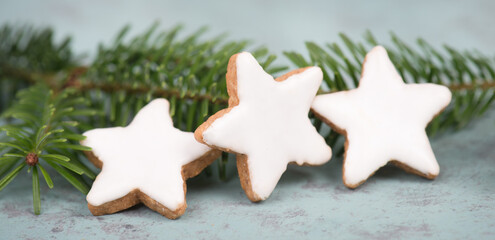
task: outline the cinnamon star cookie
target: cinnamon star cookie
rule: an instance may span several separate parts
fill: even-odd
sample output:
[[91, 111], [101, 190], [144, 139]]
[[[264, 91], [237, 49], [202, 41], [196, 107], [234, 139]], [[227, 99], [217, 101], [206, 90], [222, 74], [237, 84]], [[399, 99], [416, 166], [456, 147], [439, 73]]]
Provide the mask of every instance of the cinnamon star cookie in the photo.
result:
[[227, 88], [229, 96], [229, 107], [214, 114], [194, 132], [197, 140], [210, 146], [225, 151], [236, 153], [237, 159], [237, 166], [242, 187], [251, 201], [260, 201], [269, 197], [286, 168], [288, 163], [295, 163], [299, 165], [320, 165], [330, 160], [331, 156], [331, 149], [320, 136], [308, 117], [309, 109], [322, 80], [322, 71], [317, 67], [310, 67], [296, 70], [276, 79], [266, 73], [250, 53], [245, 52], [234, 55], [230, 58], [227, 74]]
[[102, 168], [87, 196], [88, 206], [93, 215], [100, 215], [114, 213], [128, 208], [139, 203], [143, 203], [150, 208], [171, 219], [175, 219], [183, 214], [187, 206], [185, 197], [186, 191], [185, 180], [198, 174], [218, 157], [221, 151], [214, 150], [203, 144], [198, 143], [194, 138], [193, 133], [181, 131], [173, 127], [172, 119], [169, 114], [169, 102], [164, 99], [155, 99], [140, 110], [129, 126], [89, 130], [83, 134], [87, 137], [81, 144], [92, 148], [92, 152], [87, 153], [88, 157], [97, 167]]
[[435, 178], [439, 173], [439, 166], [436, 160], [425, 131], [427, 124], [448, 105], [451, 99], [451, 93], [447, 87], [431, 83], [411, 84], [406, 84], [396, 70], [383, 47], [377, 46], [366, 55], [358, 88], [351, 90], [316, 96], [311, 108], [313, 112], [336, 131], [346, 136], [346, 148], [343, 167], [343, 180], [345, 185], [350, 188], [355, 188], [361, 184], [376, 171], [390, 161], [407, 171], [431, 179]]

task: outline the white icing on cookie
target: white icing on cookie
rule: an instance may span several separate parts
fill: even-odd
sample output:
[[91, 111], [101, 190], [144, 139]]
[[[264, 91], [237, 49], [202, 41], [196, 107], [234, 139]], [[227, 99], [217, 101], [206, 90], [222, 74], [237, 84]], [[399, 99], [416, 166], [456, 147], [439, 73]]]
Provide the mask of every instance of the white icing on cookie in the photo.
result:
[[366, 179], [377, 170], [391, 160], [396, 160], [426, 175], [435, 176], [439, 174], [439, 167], [432, 150], [425, 131], [427, 124], [441, 111], [448, 105], [451, 99], [451, 93], [447, 87], [434, 84], [405, 84], [390, 60], [385, 49], [381, 46], [377, 46], [367, 54], [363, 67], [363, 73], [358, 88], [352, 90], [316, 96], [311, 109], [347, 133], [348, 145], [344, 166], [344, 178], [346, 186], [356, 186]]
[[331, 149], [326, 144], [324, 139], [318, 133], [308, 118], [309, 109], [322, 80], [322, 71], [317, 67], [311, 67], [280, 82], [275, 81], [272, 76], [266, 73], [250, 53], [245, 52], [238, 54], [236, 59], [237, 79], [237, 92], [240, 104], [234, 107], [227, 113], [213, 122], [203, 133], [203, 140], [209, 145], [231, 150], [248, 156], [249, 175], [252, 189], [261, 199], [265, 199], [271, 194], [289, 162], [295, 162], [300, 165], [306, 163], [312, 165], [320, 165], [331, 159]]
[[97, 176], [87, 197], [87, 201], [94, 207], [121, 198], [133, 190], [137, 189], [171, 210], [176, 210], [185, 200], [181, 170], [183, 165], [197, 159], [211, 149], [203, 144], [198, 143], [194, 138], [193, 133], [181, 131], [173, 127], [172, 120], [169, 114], [169, 102], [164, 99], [156, 99], [141, 109], [129, 126], [99, 129], [84, 132], [85, 139], [82, 144], [92, 148], [95, 156], [103, 162], [102, 172]]

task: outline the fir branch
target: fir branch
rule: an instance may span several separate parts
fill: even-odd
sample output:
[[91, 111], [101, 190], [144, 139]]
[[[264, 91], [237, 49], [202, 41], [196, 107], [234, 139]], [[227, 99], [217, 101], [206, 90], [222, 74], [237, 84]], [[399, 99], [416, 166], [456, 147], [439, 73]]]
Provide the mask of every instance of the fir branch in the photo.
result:
[[54, 31], [50, 28], [46, 28], [36, 29], [32, 26], [14, 26], [6, 24], [0, 28], [0, 64], [5, 65], [14, 66], [19, 69], [32, 72], [56, 72], [62, 69], [66, 69], [77, 64], [70, 47], [71, 38], [64, 38], [61, 43], [56, 43], [54, 39]]
[[[9, 184], [20, 172], [26, 166], [30, 167], [28, 172], [32, 172], [33, 188], [33, 205], [35, 214], [40, 214], [40, 201], [39, 168], [49, 189], [54, 185], [45, 167], [50, 165], [80, 191], [85, 194], [89, 191], [89, 185], [79, 175], [85, 175], [91, 179], [95, 179], [95, 174], [76, 157], [74, 153], [67, 153], [62, 149], [71, 148], [78, 150], [90, 151], [92, 149], [71, 143], [71, 139], [79, 140], [85, 137], [76, 133], [76, 128], [65, 125], [66, 121], [72, 121], [84, 115], [93, 115], [95, 111], [87, 110], [83, 101], [76, 101], [71, 97], [75, 94], [73, 89], [67, 89], [55, 94], [45, 85], [35, 85], [29, 88], [19, 91], [17, 95], [17, 102], [3, 113], [1, 117], [14, 119], [11, 124], [1, 126], [0, 131], [5, 132], [9, 139], [4, 142], [0, 142], [0, 149], [3, 154], [0, 158], [0, 167], [1, 171], [0, 190]], [[10, 169], [14, 169], [5, 174]]]
[[72, 52], [70, 46], [71, 38], [65, 38], [58, 44], [54, 39], [54, 31], [50, 28], [37, 28], [27, 25], [22, 26], [6, 24], [0, 27], [0, 111], [4, 110], [11, 104], [16, 92], [21, 89], [26, 88], [41, 81], [46, 82], [52, 81], [56, 76], [60, 72], [71, 68], [78, 65], [78, 61]]

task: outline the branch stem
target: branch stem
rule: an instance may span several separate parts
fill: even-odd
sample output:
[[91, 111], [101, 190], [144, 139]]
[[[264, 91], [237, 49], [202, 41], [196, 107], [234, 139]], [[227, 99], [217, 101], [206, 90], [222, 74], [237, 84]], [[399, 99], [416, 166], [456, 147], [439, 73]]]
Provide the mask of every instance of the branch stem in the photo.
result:
[[120, 91], [124, 91], [131, 94], [145, 94], [151, 91], [153, 96], [168, 98], [175, 97], [178, 99], [187, 99], [203, 101], [201, 100], [207, 100], [212, 103], [217, 104], [228, 104], [228, 98], [224, 97], [215, 97], [209, 94], [197, 94], [193, 92], [189, 91], [182, 93], [178, 90], [174, 89], [159, 89], [153, 90], [149, 87], [143, 86], [134, 87], [127, 84], [103, 83], [85, 83], [83, 84], [79, 84], [75, 86], [78, 90], [83, 91], [87, 91], [97, 89], [101, 90], [108, 93], [116, 92]]
[[[198, 94], [191, 91], [182, 92], [175, 89], [157, 89], [153, 90], [148, 86], [132, 86], [128, 84], [110, 83], [81, 83], [77, 78], [80, 73], [78, 73], [75, 78], [73, 73], [71, 74], [68, 83], [63, 87], [72, 86], [81, 91], [88, 91], [98, 89], [108, 93], [123, 91], [132, 94], [145, 94], [151, 91], [153, 96], [167, 98], [176, 97], [177, 99], [206, 100], [214, 104], [228, 104], [228, 97], [224, 96], [215, 97], [206, 93]], [[26, 73], [19, 69], [12, 68], [3, 64], [1, 66], [3, 74], [18, 78], [30, 83], [36, 82], [36, 79], [42, 79], [48, 83], [52, 87], [54, 87], [53, 81], [53, 77], [49, 74]], [[480, 89], [484, 90], [495, 89], [495, 80], [474, 81], [475, 83], [456, 84], [446, 85], [450, 90], [454, 91], [471, 90]], [[330, 91], [319, 91], [318, 94], [324, 94], [333, 93], [337, 91], [332, 90]], [[85, 71], [86, 67], [78, 67], [76, 71]]]

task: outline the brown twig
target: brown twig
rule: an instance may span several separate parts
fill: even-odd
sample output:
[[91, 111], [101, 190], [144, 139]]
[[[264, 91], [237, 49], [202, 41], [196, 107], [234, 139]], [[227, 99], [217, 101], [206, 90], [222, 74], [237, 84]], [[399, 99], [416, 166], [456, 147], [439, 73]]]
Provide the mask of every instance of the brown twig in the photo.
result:
[[119, 84], [121, 85], [106, 83], [80, 83], [75, 87], [82, 91], [87, 91], [97, 89], [101, 90], [108, 93], [122, 91], [132, 94], [144, 94], [148, 93], [152, 91], [153, 96], [168, 98], [175, 97], [179, 99], [183, 99], [200, 100], [198, 101], [207, 100], [215, 104], [228, 104], [228, 98], [224, 97], [215, 97], [209, 94], [196, 94], [190, 91], [186, 91], [185, 93], [181, 93], [179, 90], [173, 89], [160, 89], [152, 90], [149, 86], [144, 86], [134, 87], [127, 84]]
[[[81, 91], [90, 91], [96, 89], [109, 93], [121, 91], [132, 94], [145, 94], [151, 91], [153, 96], [167, 98], [175, 97], [179, 99], [187, 99], [200, 101], [205, 100], [215, 104], [222, 104], [226, 105], [228, 102], [228, 97], [223, 96], [217, 97], [205, 93], [201, 94], [197, 94], [191, 91], [187, 91], [183, 93], [175, 89], [156, 89], [152, 90], [149, 86], [141, 86], [135, 87], [128, 84], [108, 83], [96, 83], [92, 82], [86, 83], [80, 81], [79, 78], [81, 76], [87, 71], [87, 67], [77, 67], [71, 71], [71, 73], [61, 88], [73, 87]], [[51, 87], [55, 87], [53, 83], [53, 74], [45, 74], [27, 73], [15, 68], [13, 68], [4, 64], [0, 64], [1, 72], [6, 75], [23, 80], [30, 83], [35, 83], [37, 79], [44, 79]], [[446, 85], [450, 90], [455, 91], [483, 89], [481, 90], [495, 89], [495, 80], [483, 80], [481, 81], [477, 81], [473, 84], [458, 84]], [[336, 92], [337, 91], [319, 91], [318, 94], [324, 94]]]

